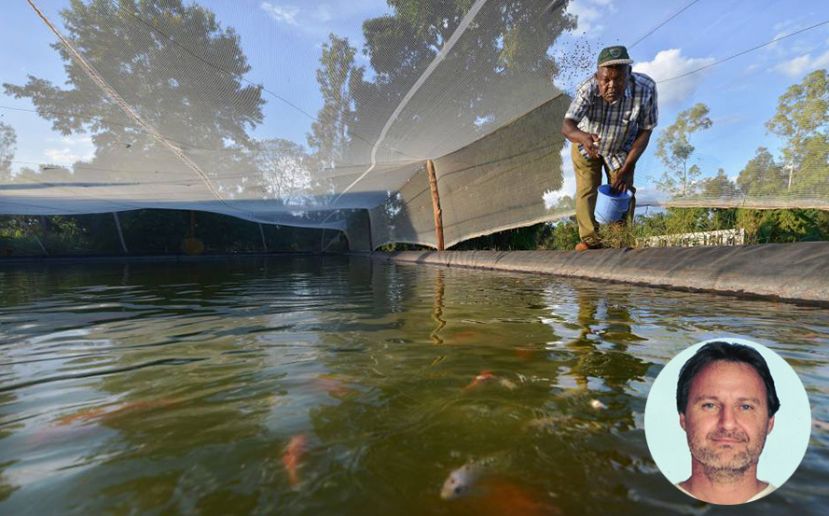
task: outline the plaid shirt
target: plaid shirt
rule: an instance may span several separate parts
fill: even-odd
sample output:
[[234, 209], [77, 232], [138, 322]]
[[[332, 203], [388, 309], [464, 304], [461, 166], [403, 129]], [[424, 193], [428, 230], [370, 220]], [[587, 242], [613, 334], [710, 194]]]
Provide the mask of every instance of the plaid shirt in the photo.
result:
[[[647, 75], [633, 72], [628, 80], [622, 97], [612, 104], [608, 104], [600, 95], [596, 78], [592, 77], [580, 85], [565, 116], [577, 122], [579, 130], [600, 135], [599, 152], [611, 170], [616, 170], [623, 165], [635, 139], [640, 130], [652, 130], [657, 124], [657, 94], [655, 82]], [[579, 151], [583, 156], [588, 157], [583, 145], [579, 144]]]

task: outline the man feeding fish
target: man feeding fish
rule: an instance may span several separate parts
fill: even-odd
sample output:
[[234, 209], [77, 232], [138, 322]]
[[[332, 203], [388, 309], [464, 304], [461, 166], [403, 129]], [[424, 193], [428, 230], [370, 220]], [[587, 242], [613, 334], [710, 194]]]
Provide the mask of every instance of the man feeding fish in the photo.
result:
[[[596, 73], [579, 86], [563, 121], [561, 132], [572, 144], [571, 152], [576, 178], [576, 216], [581, 240], [574, 249], [578, 251], [601, 247], [594, 213], [604, 168], [612, 189], [617, 193], [636, 192], [633, 183], [635, 166], [648, 144], [652, 131], [657, 123], [657, 95], [655, 82], [649, 76], [631, 71], [632, 61], [625, 46], [612, 46], [603, 49], [599, 54]], [[631, 198], [626, 217], [631, 219], [635, 206], [635, 199]]]

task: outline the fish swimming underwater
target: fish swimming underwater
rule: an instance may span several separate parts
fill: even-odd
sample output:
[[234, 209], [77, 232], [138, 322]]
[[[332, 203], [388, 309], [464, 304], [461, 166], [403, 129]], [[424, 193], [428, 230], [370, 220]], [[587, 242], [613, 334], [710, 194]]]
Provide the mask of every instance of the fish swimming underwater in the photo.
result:
[[289, 483], [291, 487], [296, 487], [300, 481], [298, 473], [299, 466], [307, 448], [307, 437], [303, 434], [297, 434], [292, 437], [285, 448], [282, 459], [286, 471], [289, 479]]
[[451, 472], [443, 484], [440, 495], [442, 499], [459, 503], [473, 514], [484, 516], [496, 515], [501, 516], [517, 515], [524, 516], [559, 515], [560, 511], [538, 490], [526, 487], [511, 480], [494, 475], [489, 471], [492, 460], [469, 462]]
[[598, 410], [604, 410], [608, 408], [604, 403], [597, 399], [594, 399], [590, 401], [590, 405], [593, 409]]
[[464, 387], [464, 391], [468, 391], [473, 390], [486, 384], [496, 383], [509, 390], [514, 390], [517, 386], [516, 384], [508, 379], [497, 376], [490, 370], [483, 370], [466, 386]]
[[484, 384], [495, 380], [496, 378], [492, 371], [488, 370], [484, 370], [479, 373], [464, 389], [467, 390], [473, 389], [480, 386]]
[[77, 423], [83, 423], [114, 419], [118, 417], [143, 411], [147, 411], [162, 408], [168, 408], [176, 404], [176, 401], [167, 399], [160, 399], [158, 400], [137, 400], [111, 405], [86, 408], [71, 414], [65, 415], [54, 421], [52, 425], [59, 426], [73, 425]]
[[443, 484], [440, 495], [443, 500], [453, 500], [470, 494], [476, 487], [478, 481], [481, 477], [485, 470], [484, 464], [477, 462], [469, 462], [452, 471], [446, 479]]

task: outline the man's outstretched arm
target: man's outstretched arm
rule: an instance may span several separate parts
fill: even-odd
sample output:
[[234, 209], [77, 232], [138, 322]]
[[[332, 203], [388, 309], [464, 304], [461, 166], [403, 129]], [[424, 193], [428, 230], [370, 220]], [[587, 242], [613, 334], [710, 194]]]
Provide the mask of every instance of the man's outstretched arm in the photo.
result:
[[598, 134], [592, 134], [579, 130], [575, 120], [565, 117], [562, 124], [561, 134], [574, 144], [581, 144], [585, 149], [591, 158], [599, 158], [598, 147], [598, 143], [600, 138]]

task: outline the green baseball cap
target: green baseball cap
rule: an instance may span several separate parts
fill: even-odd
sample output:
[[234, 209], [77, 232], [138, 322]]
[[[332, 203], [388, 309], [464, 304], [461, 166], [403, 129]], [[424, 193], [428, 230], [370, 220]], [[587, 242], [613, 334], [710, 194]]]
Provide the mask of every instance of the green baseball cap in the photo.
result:
[[626, 64], [628, 65], [634, 62], [630, 58], [626, 47], [619, 45], [617, 46], [612, 46], [602, 49], [598, 57], [598, 67]]

